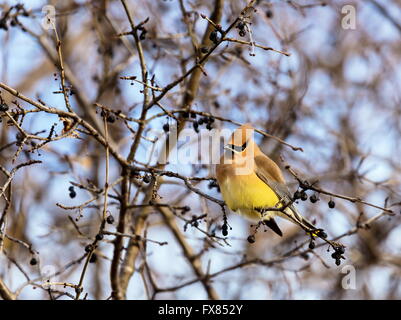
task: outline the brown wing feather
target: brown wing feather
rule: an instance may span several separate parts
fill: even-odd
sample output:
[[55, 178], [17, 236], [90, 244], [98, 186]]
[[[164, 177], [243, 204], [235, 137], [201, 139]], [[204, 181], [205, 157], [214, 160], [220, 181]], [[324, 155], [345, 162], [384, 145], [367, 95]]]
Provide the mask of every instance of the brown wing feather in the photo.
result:
[[[280, 169], [275, 162], [263, 154], [261, 154], [255, 157], [255, 171], [258, 177], [268, 185], [273, 190], [274, 190], [277, 196], [286, 203], [290, 202], [292, 197], [291, 193], [289, 189], [285, 183], [285, 181]], [[300, 223], [308, 228], [314, 229], [315, 228], [312, 223], [302, 216], [299, 213], [293, 204], [292, 204], [287, 207], [291, 210], [295, 219]]]
[[290, 191], [285, 183], [285, 180], [280, 169], [276, 163], [265, 155], [261, 154], [255, 157], [255, 171], [258, 177], [273, 189], [277, 193], [280, 198], [290, 195]]
[[281, 171], [281, 170], [276, 163], [267, 156], [265, 154], [261, 153], [255, 157], [255, 162], [257, 167], [263, 172], [267, 175], [271, 177], [273, 181], [274, 181], [285, 184], [285, 180]]

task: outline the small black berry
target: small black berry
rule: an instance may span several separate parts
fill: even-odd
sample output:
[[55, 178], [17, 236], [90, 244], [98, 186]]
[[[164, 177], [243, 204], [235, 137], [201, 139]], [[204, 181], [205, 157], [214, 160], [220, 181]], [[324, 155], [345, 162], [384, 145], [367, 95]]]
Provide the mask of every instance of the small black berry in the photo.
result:
[[33, 259], [32, 257], [29, 263], [31, 263], [29, 264], [33, 266], [37, 264], [37, 259], [33, 257]]
[[335, 202], [332, 200], [331, 199], [328, 203], [329, 208], [333, 209], [335, 206]]
[[265, 13], [267, 18], [269, 18], [269, 19], [273, 17], [273, 13], [269, 8]]
[[108, 115], [106, 120], [108, 121], [106, 122], [113, 123], [115, 122], [115, 116], [113, 115]]
[[211, 32], [209, 36], [209, 38], [212, 42], [217, 43], [219, 39], [218, 34], [219, 33], [215, 30]]
[[301, 192], [297, 191], [296, 191], [293, 196], [295, 200], [302, 198], [301, 197]]
[[93, 251], [93, 245], [92, 244], [88, 244], [85, 248], [85, 252], [89, 252]]
[[309, 249], [313, 250], [315, 247], [315, 242], [314, 241], [310, 241], [309, 245]]
[[308, 196], [306, 192], [304, 191], [302, 191], [301, 194], [301, 199], [302, 201], [306, 201], [308, 198]]
[[336, 251], [332, 253], [331, 257], [334, 259], [340, 259], [341, 255], [339, 252]]
[[199, 127], [198, 122], [193, 122], [193, 127], [195, 131], [195, 132], [199, 133]]
[[305, 260], [309, 260], [309, 255], [305, 252], [304, 251], [301, 255], [301, 257]]
[[3, 112], [10, 110], [9, 109], [9, 107], [5, 104], [0, 104], [0, 111]]
[[314, 195], [311, 195], [309, 199], [311, 203], [315, 203], [319, 200], [318, 199], [316, 194], [312, 194]]
[[237, 28], [241, 30], [245, 28], [245, 23], [241, 21], [237, 24], [236, 28]]
[[247, 241], [250, 243], [254, 243], [255, 241], [255, 236], [254, 235], [250, 235], [249, 237], [248, 235]]
[[110, 216], [107, 216], [106, 221], [108, 224], [113, 224], [114, 222], [115, 221], [113, 216], [112, 215], [108, 215]]
[[163, 125], [163, 131], [167, 133], [168, 131], [169, 133], [169, 128], [170, 130], [169, 125], [168, 123], [167, 123]]
[[69, 194], [70, 198], [72, 198], [72, 199], [76, 197], [76, 192], [73, 190], [72, 192], [71, 190]]
[[335, 248], [336, 252], [338, 252], [340, 254], [344, 254], [345, 252], [345, 248], [341, 246]]
[[95, 263], [97, 261], [97, 257], [96, 253], [93, 253], [91, 256], [90, 260], [88, 261], [91, 263]]
[[99, 241], [103, 240], [104, 236], [104, 235], [100, 233], [96, 235], [96, 240]]
[[227, 224], [223, 224], [222, 228], [222, 232], [223, 236], [227, 236], [228, 234], [228, 228]]

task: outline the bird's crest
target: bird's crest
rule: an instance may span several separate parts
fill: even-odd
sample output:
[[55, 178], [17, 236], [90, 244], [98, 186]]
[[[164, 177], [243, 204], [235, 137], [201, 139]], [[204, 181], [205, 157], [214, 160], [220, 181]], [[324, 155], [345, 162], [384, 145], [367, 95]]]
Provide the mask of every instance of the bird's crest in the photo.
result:
[[253, 126], [247, 123], [241, 126], [235, 130], [231, 137], [228, 143], [234, 146], [240, 147], [244, 145], [252, 138], [254, 131], [254, 130]]

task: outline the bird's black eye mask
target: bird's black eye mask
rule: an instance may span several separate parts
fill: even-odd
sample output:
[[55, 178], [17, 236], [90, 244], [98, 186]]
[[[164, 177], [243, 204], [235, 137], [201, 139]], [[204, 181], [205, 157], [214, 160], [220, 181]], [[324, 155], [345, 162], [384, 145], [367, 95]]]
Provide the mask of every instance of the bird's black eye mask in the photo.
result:
[[232, 145], [234, 144], [229, 144], [228, 147], [229, 148], [234, 151], [238, 152], [242, 152], [246, 149], [247, 145], [248, 142], [246, 141], [242, 146]]

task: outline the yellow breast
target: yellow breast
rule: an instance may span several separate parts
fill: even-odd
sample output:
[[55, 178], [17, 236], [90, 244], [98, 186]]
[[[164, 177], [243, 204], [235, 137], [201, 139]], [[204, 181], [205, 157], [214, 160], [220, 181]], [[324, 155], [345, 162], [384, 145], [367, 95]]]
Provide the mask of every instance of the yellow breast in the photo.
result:
[[253, 173], [250, 175], [239, 175], [228, 178], [220, 185], [222, 195], [229, 208], [234, 211], [239, 210], [243, 212], [250, 212], [253, 208], [273, 207], [280, 201], [274, 192], [274, 191]]

